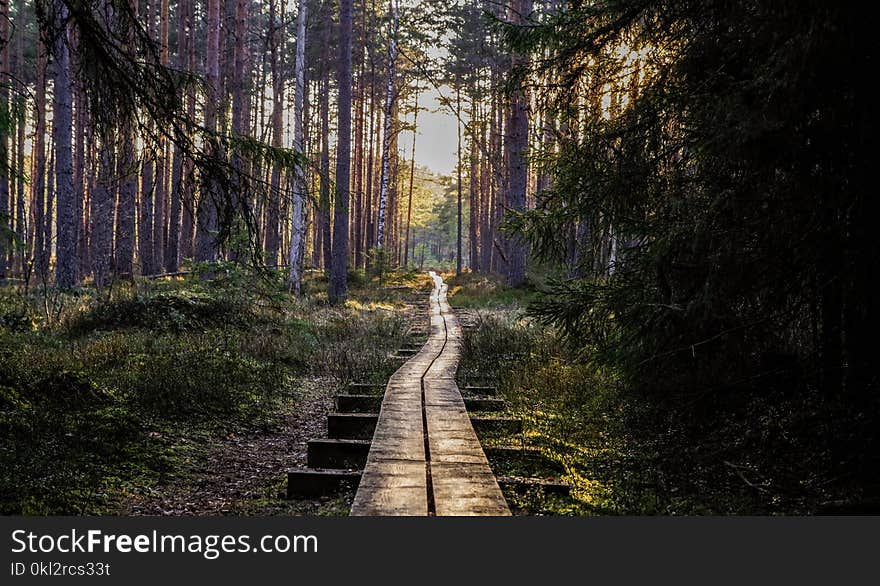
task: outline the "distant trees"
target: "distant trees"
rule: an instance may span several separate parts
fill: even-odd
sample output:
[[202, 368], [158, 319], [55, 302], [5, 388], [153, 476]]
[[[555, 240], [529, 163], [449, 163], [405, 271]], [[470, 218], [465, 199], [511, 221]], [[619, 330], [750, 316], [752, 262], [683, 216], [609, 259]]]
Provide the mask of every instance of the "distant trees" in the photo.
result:
[[[509, 15], [490, 3], [471, 1], [437, 7], [351, 1], [351, 30], [332, 16], [348, 14], [348, 3], [304, 0], [293, 7], [278, 0], [129, 0], [106, 12], [99, 3], [42, 0], [33, 6], [20, 1], [5, 5], [0, 73], [5, 110], [1, 148], [7, 171], [0, 182], [0, 215], [22, 245], [2, 248], [3, 272], [9, 266], [20, 279], [40, 278], [66, 288], [90, 281], [100, 288], [119, 279], [181, 270], [185, 263], [224, 260], [290, 269], [290, 286], [297, 290], [302, 266], [322, 267], [333, 275], [332, 297], [343, 299], [346, 269], [404, 265], [412, 261], [412, 189], [415, 147], [402, 154], [398, 137], [411, 118], [414, 139], [418, 132], [418, 92], [434, 84], [461, 97], [457, 106], [446, 100], [461, 121], [459, 247], [457, 267], [507, 272], [510, 243], [499, 231], [506, 210], [524, 205], [528, 170], [515, 174], [517, 204], [513, 206], [508, 181], [510, 90], [498, 68], [510, 69], [501, 33], [481, 18], [484, 9], [509, 20]], [[423, 48], [449, 38], [442, 26], [454, 31], [448, 60], [432, 61]], [[327, 63], [326, 54], [343, 55], [351, 44], [350, 65]], [[522, 143], [516, 152], [525, 157], [529, 144]]]

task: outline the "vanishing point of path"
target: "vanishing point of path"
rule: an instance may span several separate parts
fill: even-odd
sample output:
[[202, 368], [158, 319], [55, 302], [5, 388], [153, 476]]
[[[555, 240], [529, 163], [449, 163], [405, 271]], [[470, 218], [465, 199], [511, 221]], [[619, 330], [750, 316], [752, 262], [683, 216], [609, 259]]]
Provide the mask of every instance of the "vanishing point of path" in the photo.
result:
[[351, 511], [351, 515], [406, 515], [421, 516], [510, 515], [509, 509], [472, 426], [455, 378], [460, 353], [461, 329], [446, 300], [447, 287], [439, 276], [431, 272], [434, 284], [430, 302], [431, 316], [429, 339], [423, 348], [391, 377], [386, 389], [368, 458]]

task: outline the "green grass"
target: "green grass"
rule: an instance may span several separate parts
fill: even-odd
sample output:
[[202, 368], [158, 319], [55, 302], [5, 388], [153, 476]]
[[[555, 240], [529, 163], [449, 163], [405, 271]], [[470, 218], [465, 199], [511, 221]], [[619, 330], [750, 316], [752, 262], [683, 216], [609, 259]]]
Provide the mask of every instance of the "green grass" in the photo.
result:
[[505, 285], [502, 278], [496, 276], [471, 273], [463, 273], [459, 275], [443, 275], [445, 281], [448, 285], [448, 301], [453, 308], [468, 309], [514, 309], [524, 307], [532, 300], [536, 298], [537, 293], [534, 288], [527, 286], [512, 288]]

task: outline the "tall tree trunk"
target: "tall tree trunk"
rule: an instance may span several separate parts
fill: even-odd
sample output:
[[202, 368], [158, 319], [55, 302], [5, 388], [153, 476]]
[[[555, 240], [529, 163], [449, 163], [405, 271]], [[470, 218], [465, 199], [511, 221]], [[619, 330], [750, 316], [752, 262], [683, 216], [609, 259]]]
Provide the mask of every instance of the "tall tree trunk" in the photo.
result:
[[366, 5], [366, 0], [361, 0], [360, 23], [356, 52], [358, 63], [355, 133], [354, 161], [355, 177], [354, 195], [355, 201], [355, 215], [352, 227], [353, 231], [354, 267], [359, 268], [364, 266], [364, 261], [366, 244], [364, 240], [364, 214], [365, 136], [366, 98], [365, 83], [365, 55], [367, 46], [366, 33], [367, 20]]
[[[480, 210], [481, 214], [480, 225], [480, 269], [487, 273], [491, 272], [492, 248], [493, 236], [491, 230], [491, 224], [492, 194], [491, 185], [493, 180], [490, 166], [491, 162], [487, 156], [482, 156], [480, 163], [480, 192], [481, 201]], [[487, 140], [487, 123], [484, 110], [480, 126], [481, 140], [485, 144]]]
[[[144, 144], [141, 150], [141, 158], [140, 191], [137, 238], [138, 244], [138, 258], [142, 275], [149, 275], [155, 273], [153, 262], [154, 258], [153, 218], [154, 210], [154, 179], [156, 150], [152, 141], [148, 144]], [[150, 0], [145, 3], [144, 9], [145, 27], [151, 38], [155, 38], [155, 22], [154, 11], [157, 0]], [[152, 134], [152, 125], [149, 125], [148, 135]]]
[[[9, 103], [10, 62], [9, 39], [9, 4], [7, 0], [1, 0], [0, 5], [0, 117], [3, 121], [0, 125], [0, 228], [12, 227], [10, 208], [10, 176], [8, 172], [10, 168], [9, 145], [9, 130], [11, 126], [11, 121]], [[5, 234], [0, 234], [0, 284], [6, 278], [7, 262], [6, 238]]]
[[90, 266], [88, 242], [87, 198], [89, 193], [86, 187], [87, 180], [86, 173], [86, 158], [91, 146], [91, 136], [87, 133], [90, 122], [85, 93], [81, 84], [74, 83], [75, 117], [75, 140], [73, 168], [75, 192], [76, 242], [77, 272], [77, 281], [81, 281], [88, 272]]
[[403, 265], [405, 269], [408, 265], [409, 261], [410, 232], [411, 228], [412, 208], [413, 193], [414, 187], [415, 166], [416, 144], [418, 129], [419, 97], [419, 88], [416, 88], [413, 121], [413, 131], [408, 192], [407, 215], [405, 233], [404, 252]]
[[[165, 264], [165, 257], [167, 242], [168, 188], [167, 190], [169, 160], [168, 156], [169, 150], [164, 138], [160, 137], [157, 146], [158, 156], [156, 163], [153, 213], [153, 250], [154, 254], [153, 265], [158, 272]], [[169, 62], [169, 0], [159, 0], [159, 25], [160, 63], [167, 66]]]
[[369, 128], [369, 141], [366, 165], [364, 217], [365, 247], [368, 254], [365, 257], [365, 268], [369, 268], [371, 261], [369, 250], [373, 247], [374, 237], [374, 226], [372, 217], [374, 186], [374, 161], [376, 121], [376, 110], [375, 106], [376, 96], [374, 80], [375, 76], [375, 69], [371, 60], [370, 79], [370, 102], [369, 109], [370, 113]]
[[138, 257], [142, 275], [150, 275], [155, 273], [153, 262], [154, 258], [153, 222], [154, 172], [155, 151], [151, 148], [145, 148], [142, 152], [140, 201], [138, 223]]
[[472, 272], [480, 272], [480, 261], [478, 245], [479, 241], [478, 230], [480, 207], [480, 196], [479, 187], [480, 183], [479, 170], [478, 137], [476, 132], [478, 121], [477, 98], [472, 96], [470, 119], [470, 144], [469, 189], [470, 210], [469, 215], [469, 267]]
[[[218, 112], [220, 96], [220, 42], [221, 0], [208, 0], [207, 6], [206, 91], [204, 113], [205, 127], [210, 132], [218, 132]], [[211, 177], [203, 177], [197, 213], [196, 242], [196, 260], [200, 262], [217, 260], [218, 246], [216, 235], [218, 228], [218, 211], [217, 206], [219, 195], [215, 179]], [[212, 156], [220, 156], [219, 145], [213, 139], [210, 148]]]
[[462, 150], [461, 113], [462, 115], [461, 96], [461, 83], [459, 79], [456, 90], [456, 119], [457, 141], [457, 218], [456, 253], [456, 274], [461, 275], [463, 266], [462, 259], [462, 227], [463, 205], [462, 170], [463, 165]]
[[[508, 128], [506, 146], [509, 173], [508, 184], [508, 206], [513, 211], [523, 211], [526, 206], [527, 178], [528, 174], [527, 152], [529, 144], [528, 131], [528, 106], [529, 100], [524, 87], [518, 87], [513, 90], [510, 100], [510, 127]], [[507, 238], [507, 280], [513, 287], [525, 283], [525, 245], [519, 237]], [[511, 11], [514, 24], [522, 26], [526, 25], [526, 19], [532, 11], [532, 0], [517, 0], [516, 9]], [[526, 57], [513, 53], [511, 63], [514, 69], [524, 64]]]
[[[19, 171], [16, 181], [16, 191], [15, 230], [22, 243], [27, 243], [29, 239], [29, 233], [25, 208], [25, 182], [23, 177], [25, 168], [25, 132], [27, 124], [25, 108], [19, 108], [16, 123], [17, 136], [16, 145], [16, 167]], [[20, 78], [25, 70], [24, 53], [24, 34], [17, 34], [16, 51], [16, 73]], [[22, 274], [25, 269], [26, 246], [21, 246], [18, 250], [16, 267]], [[16, 6], [18, 15], [24, 14], [25, 8], [25, 0], [18, 0]]]
[[386, 263], [384, 246], [385, 242], [386, 220], [390, 176], [391, 148], [393, 125], [393, 114], [395, 98], [395, 63], [397, 54], [398, 17], [397, 6], [395, 0], [389, 0], [389, 16], [391, 23], [391, 31], [388, 50], [387, 75], [385, 93], [381, 172], [378, 208], [377, 237], [377, 251], [380, 256], [380, 262]]
[[[179, 146], [175, 144], [173, 151], [173, 158], [171, 174], [171, 188], [167, 246], [165, 254], [165, 271], [170, 272], [176, 271], [179, 265], [181, 254], [181, 242], [183, 238], [181, 224], [181, 216], [183, 200], [184, 162], [185, 156]], [[178, 23], [176, 61], [177, 68], [181, 70], [189, 70], [188, 58], [189, 46], [192, 42], [191, 37], [194, 33], [190, 5], [193, 0], [178, 0]], [[188, 93], [186, 102], [190, 102]]]
[[321, 253], [321, 267], [329, 271], [331, 264], [332, 241], [331, 236], [331, 201], [330, 192], [331, 188], [330, 173], [329, 132], [329, 72], [325, 72], [324, 85], [321, 95], [321, 131], [320, 179], [319, 194], [319, 225]]
[[75, 212], [76, 205], [73, 178], [72, 145], [72, 98], [70, 53], [66, 31], [67, 7], [63, 3], [57, 8], [56, 25], [61, 32], [53, 45], [54, 76], [53, 131], [57, 207], [56, 260], [55, 270], [57, 286], [61, 288], [72, 288], [76, 283], [76, 225], [78, 221]]
[[[239, 137], [248, 135], [250, 126], [247, 116], [249, 97], [249, 90], [247, 80], [248, 46], [248, 0], [235, 0], [234, 5], [233, 48], [233, 63], [231, 89], [232, 93], [232, 133]], [[247, 192], [249, 185], [245, 177], [248, 165], [240, 148], [236, 147], [232, 154], [232, 165], [235, 172], [233, 192], [230, 201], [236, 214], [244, 215], [249, 197]], [[243, 252], [236, 244], [229, 252], [229, 259], [237, 260]], [[276, 207], [276, 214], [270, 221], [277, 233], [278, 217]], [[272, 262], [277, 266], [277, 239]], [[243, 225], [237, 229], [244, 229]]]
[[338, 131], [333, 243], [330, 282], [328, 293], [330, 301], [334, 303], [344, 302], [347, 296], [348, 239], [349, 206], [350, 184], [351, 111], [352, 76], [351, 72], [352, 58], [352, 0], [340, 0], [339, 15], [339, 51], [337, 78], [338, 94]]
[[[181, 212], [181, 224], [179, 254], [179, 258], [194, 258], [194, 242], [196, 226], [197, 201], [196, 184], [192, 177], [194, 162], [188, 157], [181, 157], [183, 182], [179, 182], [179, 189]], [[186, 0], [187, 8], [188, 33], [186, 43], [186, 70], [193, 73], [197, 72], [196, 55], [196, 44], [194, 38], [196, 34], [196, 15], [195, 0]], [[194, 121], [196, 112], [196, 87], [191, 84], [187, 89], [187, 117]]]
[[[284, 77], [281, 61], [281, 45], [285, 36], [281, 34], [283, 29], [284, 17], [284, 3], [270, 0], [270, 24], [271, 28], [269, 36], [273, 107], [271, 117], [272, 141], [273, 147], [281, 147], [283, 142]], [[279, 202], [281, 186], [281, 168], [279, 164], [274, 164], [271, 172], [270, 189], [268, 197], [267, 224], [265, 232], [266, 238], [266, 261], [268, 267], [273, 268], [278, 265], [279, 241]], [[280, 7], [280, 17], [276, 13]], [[276, 18], [280, 21], [276, 25]]]
[[114, 178], [114, 141], [110, 129], [102, 129], [100, 139], [97, 170], [97, 178], [90, 196], [90, 210], [91, 236], [90, 243], [91, 247], [92, 273], [95, 285], [100, 291], [107, 285], [112, 267], [111, 262], [113, 250], [113, 231], [114, 203], [115, 195], [112, 189]]
[[[289, 259], [290, 264], [289, 283], [291, 290], [299, 295], [301, 291], [302, 275], [302, 266], [305, 247], [306, 225], [304, 215], [306, 188], [305, 167], [301, 162], [297, 162], [293, 184], [293, 199], [291, 223], [291, 239]], [[300, 0], [297, 18], [297, 27], [295, 69], [294, 126], [294, 148], [301, 157], [303, 154], [303, 127], [304, 121], [303, 112], [305, 85], [305, 54], [307, 10], [307, 0]]]
[[35, 125], [32, 152], [32, 160], [33, 170], [31, 175], [32, 179], [33, 241], [33, 256], [35, 269], [42, 280], [47, 278], [49, 258], [49, 244], [46, 240], [46, 233], [44, 229], [46, 210], [46, 192], [45, 188], [46, 174], [46, 149], [45, 145], [46, 123], [46, 72], [48, 60], [46, 46], [42, 39], [38, 42], [37, 55], [36, 88], [35, 105]]
[[[117, 163], [117, 174], [121, 181], [118, 197], [116, 220], [115, 247], [116, 272], [119, 276], [131, 278], [133, 273], [135, 226], [135, 210], [137, 202], [137, 180], [135, 150], [134, 120], [126, 120], [122, 122], [119, 152]], [[128, 38], [129, 50], [134, 51], [134, 31], [128, 31]], [[129, 0], [133, 14], [138, 14], [138, 0]]]

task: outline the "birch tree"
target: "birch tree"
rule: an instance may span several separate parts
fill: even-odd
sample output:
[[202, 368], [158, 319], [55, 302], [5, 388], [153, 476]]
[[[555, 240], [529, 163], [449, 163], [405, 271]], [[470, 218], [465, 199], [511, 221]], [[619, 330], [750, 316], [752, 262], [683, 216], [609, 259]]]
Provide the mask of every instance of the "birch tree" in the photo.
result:
[[[289, 257], [290, 268], [289, 286], [298, 296], [301, 292], [302, 266], [305, 244], [306, 226], [304, 212], [307, 186], [304, 167], [301, 161], [297, 161], [293, 181], [293, 202], [291, 216], [291, 243]], [[294, 149], [302, 156], [304, 150], [303, 141], [305, 77], [305, 60], [307, 0], [300, 0], [298, 9], [295, 66], [294, 127]]]
[[379, 262], [384, 264], [385, 260], [383, 257], [386, 232], [386, 218], [389, 191], [392, 135], [394, 131], [394, 115], [395, 93], [397, 46], [399, 21], [397, 0], [389, 0], [389, 12], [391, 32], [389, 39], [388, 51], [387, 74], [385, 91], [382, 153], [377, 230], [377, 251], [380, 257]]

